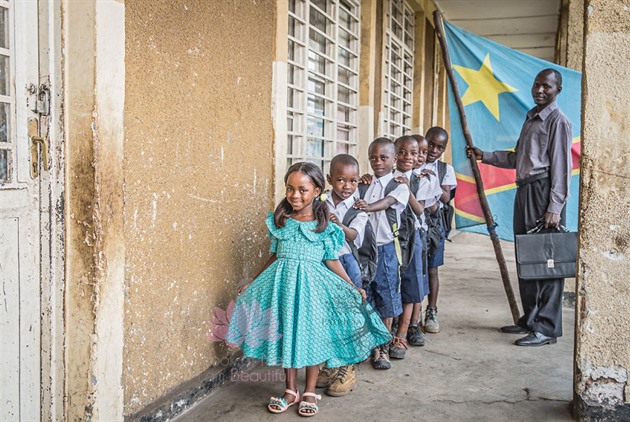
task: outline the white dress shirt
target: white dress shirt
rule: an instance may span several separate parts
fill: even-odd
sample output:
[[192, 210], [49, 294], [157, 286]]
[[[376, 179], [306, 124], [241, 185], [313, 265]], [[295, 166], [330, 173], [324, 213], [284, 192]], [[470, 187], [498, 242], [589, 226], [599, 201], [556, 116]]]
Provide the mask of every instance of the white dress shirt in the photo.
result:
[[[335, 215], [340, 223], [342, 223], [345, 216], [349, 209], [352, 208], [356, 200], [359, 199], [359, 194], [356, 190], [354, 194], [345, 200], [340, 202], [335, 207], [332, 197], [332, 192], [328, 197], [326, 201], [330, 212]], [[361, 245], [363, 240], [366, 224], [368, 220], [368, 215], [364, 212], [359, 212], [356, 216], [350, 223], [349, 227], [357, 231], [357, 235], [353, 243], [354, 243], [358, 249]], [[348, 243], [348, 239], [346, 238], [343, 246], [337, 255], [339, 256], [351, 253], [351, 250]]]
[[[381, 246], [392, 242], [394, 238], [391, 228], [387, 220], [386, 211], [381, 211], [368, 213], [370, 221], [374, 230], [376, 239], [377, 246]], [[393, 172], [378, 178], [374, 177], [367, 191], [364, 199], [370, 204], [384, 198], [385, 189], [387, 185], [394, 177]], [[396, 203], [391, 206], [396, 212], [397, 223], [400, 227], [400, 216], [408, 203], [409, 191], [408, 187], [404, 184], [400, 184], [387, 195], [396, 199]]]

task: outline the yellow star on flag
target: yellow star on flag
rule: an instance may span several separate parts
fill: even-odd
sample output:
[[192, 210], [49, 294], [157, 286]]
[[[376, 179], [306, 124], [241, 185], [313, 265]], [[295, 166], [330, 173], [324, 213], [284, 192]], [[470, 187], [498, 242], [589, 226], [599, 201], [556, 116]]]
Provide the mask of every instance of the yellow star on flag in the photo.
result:
[[499, 110], [499, 94], [506, 92], [514, 92], [518, 90], [496, 79], [493, 73], [490, 60], [490, 55], [487, 54], [480, 69], [476, 70], [456, 65], [452, 66], [464, 80], [468, 84], [468, 88], [462, 97], [462, 102], [464, 106], [481, 101], [497, 120], [500, 121]]

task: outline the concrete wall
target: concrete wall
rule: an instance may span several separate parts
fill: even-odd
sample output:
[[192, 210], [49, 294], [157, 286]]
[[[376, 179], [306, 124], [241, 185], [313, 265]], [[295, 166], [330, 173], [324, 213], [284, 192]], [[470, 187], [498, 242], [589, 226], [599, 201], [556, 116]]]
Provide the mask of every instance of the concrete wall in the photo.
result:
[[189, 380], [220, 361], [227, 353], [226, 347], [208, 342], [207, 333], [214, 306], [225, 307], [233, 296], [238, 284], [253, 277], [267, 258], [266, 231], [262, 222], [267, 211], [273, 208], [273, 133], [271, 117], [272, 63], [274, 28], [274, 2], [216, 1], [144, 1], [126, 1], [125, 163], [125, 232], [126, 246], [125, 300], [125, 339], [123, 376], [125, 415], [134, 413], [182, 382]]
[[587, 2], [584, 53], [583, 110], [580, 210], [580, 227], [578, 277], [578, 291], [575, 363], [575, 402], [579, 420], [630, 420], [630, 386], [627, 381], [630, 368], [630, 316], [628, 305], [630, 301], [630, 196], [630, 168], [627, 164], [630, 150], [630, 70], [627, 65], [630, 59], [630, 0], [591, 0]]

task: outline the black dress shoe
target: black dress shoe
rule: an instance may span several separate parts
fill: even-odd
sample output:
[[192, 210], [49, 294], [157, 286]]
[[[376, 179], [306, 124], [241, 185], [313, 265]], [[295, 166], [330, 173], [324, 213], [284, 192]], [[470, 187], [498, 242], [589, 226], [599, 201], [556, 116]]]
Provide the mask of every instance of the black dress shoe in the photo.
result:
[[538, 332], [534, 331], [526, 336], [515, 341], [514, 344], [521, 346], [532, 347], [537, 346], [541, 346], [547, 344], [555, 344], [557, 341], [556, 337], [550, 337]]
[[528, 330], [517, 325], [510, 325], [508, 326], [504, 326], [499, 329], [500, 332], [511, 334], [525, 334], [529, 332]]

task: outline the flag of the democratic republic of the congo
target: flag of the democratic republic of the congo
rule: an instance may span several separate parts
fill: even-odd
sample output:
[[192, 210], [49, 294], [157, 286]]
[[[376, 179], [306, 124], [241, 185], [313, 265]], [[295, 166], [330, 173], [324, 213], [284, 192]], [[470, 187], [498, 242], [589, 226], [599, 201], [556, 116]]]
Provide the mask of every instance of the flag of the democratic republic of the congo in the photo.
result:
[[[572, 123], [573, 145], [572, 149], [573, 167], [567, 213], [567, 227], [573, 231], [577, 228], [580, 140], [581, 73], [519, 52], [465, 31], [444, 21], [446, 37], [455, 76], [462, 99], [473, 143], [484, 151], [513, 150], [517, 141], [528, 110], [534, 107], [531, 90], [536, 75], [543, 69], [554, 68], [563, 75], [563, 89], [556, 99], [560, 108]], [[452, 90], [449, 83], [449, 103], [453, 160], [458, 183], [455, 200], [457, 230], [461, 230], [489, 234], [476, 191], [475, 181], [465, 150], [466, 145], [457, 108]], [[489, 206], [495, 221], [497, 235], [504, 240], [513, 240], [512, 222], [515, 191], [515, 170], [498, 168], [479, 163], [479, 165]]]

